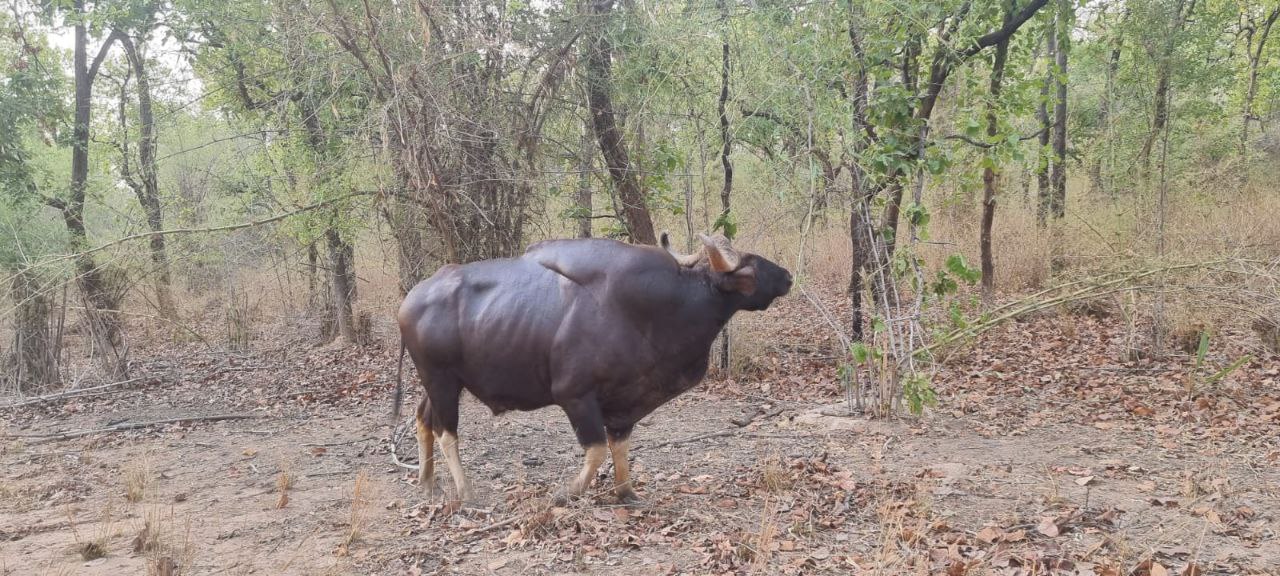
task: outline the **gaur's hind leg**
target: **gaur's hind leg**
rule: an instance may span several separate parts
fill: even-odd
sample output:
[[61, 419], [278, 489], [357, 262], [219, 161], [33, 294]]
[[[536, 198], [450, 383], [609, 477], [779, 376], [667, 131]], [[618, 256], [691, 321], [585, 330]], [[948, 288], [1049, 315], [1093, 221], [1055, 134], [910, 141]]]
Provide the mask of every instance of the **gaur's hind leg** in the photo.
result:
[[415, 418], [417, 443], [418, 447], [419, 465], [418, 477], [420, 489], [425, 490], [428, 501], [432, 499], [435, 486], [434, 463], [434, 436], [431, 426], [430, 400], [425, 395], [417, 407]]
[[594, 396], [566, 400], [560, 403], [573, 427], [577, 437], [585, 452], [584, 465], [579, 473], [570, 483], [565, 492], [557, 495], [556, 500], [564, 500], [568, 497], [577, 497], [584, 493], [589, 486], [606, 456], [606, 437], [600, 408]]
[[614, 491], [620, 503], [627, 504], [637, 504], [641, 502], [634, 492], [634, 487], [630, 476], [629, 461], [629, 454], [630, 436], [632, 429], [631, 425], [623, 428], [608, 428], [607, 433], [608, 447], [611, 454], [614, 470]]
[[461, 386], [455, 379], [447, 377], [433, 377], [429, 387], [431, 415], [431, 425], [434, 434], [440, 437], [441, 448], [448, 468], [456, 488], [455, 503], [459, 504], [472, 498], [471, 492], [461, 464], [458, 448], [458, 415]]

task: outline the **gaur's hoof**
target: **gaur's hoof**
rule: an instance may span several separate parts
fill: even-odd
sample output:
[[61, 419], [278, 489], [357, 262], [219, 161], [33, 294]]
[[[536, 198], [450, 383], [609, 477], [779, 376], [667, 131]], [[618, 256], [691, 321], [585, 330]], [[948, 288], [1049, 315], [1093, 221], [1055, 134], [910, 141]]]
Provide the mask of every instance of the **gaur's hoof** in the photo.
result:
[[617, 496], [618, 502], [623, 505], [629, 507], [639, 507], [644, 505], [646, 503], [631, 490], [618, 492]]

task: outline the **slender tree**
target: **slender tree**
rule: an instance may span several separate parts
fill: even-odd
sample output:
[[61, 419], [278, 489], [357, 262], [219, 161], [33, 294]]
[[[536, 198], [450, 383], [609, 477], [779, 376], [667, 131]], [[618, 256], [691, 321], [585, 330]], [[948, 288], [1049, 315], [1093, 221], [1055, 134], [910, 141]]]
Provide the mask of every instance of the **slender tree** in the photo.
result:
[[[997, 160], [991, 157], [983, 171], [983, 206], [979, 240], [982, 277], [981, 284], [984, 297], [990, 299], [994, 290], [995, 282], [994, 257], [992, 251], [992, 232], [996, 210], [999, 180]], [[999, 101], [1009, 49], [1009, 38], [1005, 38], [996, 43], [989, 84], [989, 99], [987, 105], [987, 132], [989, 146], [999, 133]], [[1004, 13], [1006, 23], [1012, 17], [1016, 7], [1016, 0], [1009, 0], [1005, 5]]]
[[588, 0], [587, 13], [593, 33], [586, 55], [587, 102], [595, 133], [609, 174], [617, 190], [621, 205], [621, 217], [633, 242], [656, 245], [657, 241], [648, 205], [617, 120], [611, 92], [613, 88], [611, 65], [613, 46], [607, 30], [607, 24], [613, 11], [613, 0]]
[[1046, 55], [1046, 69], [1040, 92], [1036, 113], [1039, 126], [1039, 147], [1037, 155], [1038, 163], [1036, 172], [1037, 178], [1037, 223], [1042, 228], [1047, 225], [1047, 219], [1052, 210], [1052, 191], [1050, 177], [1054, 162], [1053, 157], [1049, 152], [1049, 144], [1052, 138], [1054, 125], [1049, 114], [1049, 103], [1056, 95], [1055, 88], [1057, 83], [1055, 70], [1056, 66], [1057, 35], [1055, 18], [1045, 33]]
[[[146, 217], [148, 228], [153, 232], [164, 230], [164, 221], [160, 195], [156, 153], [157, 134], [152, 99], [152, 93], [146, 58], [142, 50], [145, 45], [147, 26], [143, 26], [137, 42], [127, 34], [121, 35], [120, 42], [131, 68], [137, 92], [139, 130], [138, 145], [138, 176], [134, 176], [129, 168], [128, 150], [122, 148], [122, 176], [134, 192]], [[153, 268], [152, 272], [157, 305], [162, 317], [173, 320], [177, 315], [171, 288], [171, 275], [164, 234], [154, 234], [148, 239]]]
[[1129, 16], [1129, 9], [1126, 4], [1117, 26], [1113, 25], [1108, 33], [1110, 48], [1104, 74], [1104, 88], [1099, 100], [1098, 125], [1102, 135], [1095, 140], [1102, 145], [1096, 147], [1090, 167], [1090, 183], [1092, 192], [1106, 192], [1107, 188], [1102, 177], [1102, 167], [1106, 151], [1114, 147], [1111, 137], [1110, 130], [1115, 120], [1112, 114], [1114, 104], [1113, 100], [1116, 90], [1115, 83], [1123, 48], [1124, 32]]
[[[1256, 99], [1260, 69], [1265, 62], [1265, 47], [1273, 27], [1280, 17], [1280, 2], [1260, 17], [1256, 14], [1252, 5], [1245, 4], [1241, 29], [1245, 45], [1245, 53], [1247, 60], [1246, 87], [1242, 105], [1242, 113], [1239, 152], [1242, 157], [1247, 157], [1250, 127], [1251, 123], [1259, 120], [1254, 111], [1254, 104]], [[1247, 178], [1248, 172], [1247, 168], [1244, 173]]]
[[1169, 11], [1162, 37], [1148, 45], [1148, 54], [1155, 66], [1156, 82], [1153, 97], [1153, 116], [1148, 133], [1138, 154], [1142, 180], [1149, 181], [1151, 158], [1154, 146], [1163, 132], [1168, 120], [1169, 93], [1174, 69], [1174, 52], [1178, 45], [1177, 40], [1190, 20], [1197, 6], [1197, 0], [1176, 0], [1168, 5]]
[[1056, 33], [1057, 43], [1055, 54], [1056, 94], [1054, 110], [1053, 141], [1053, 153], [1051, 215], [1058, 220], [1065, 215], [1066, 190], [1066, 160], [1068, 123], [1067, 122], [1068, 61], [1070, 50], [1070, 39], [1074, 21], [1074, 13], [1071, 0], [1059, 0], [1058, 4]]
[[577, 220], [578, 224], [578, 230], [577, 237], [582, 238], [590, 238], [592, 234], [593, 207], [591, 183], [594, 169], [594, 153], [595, 149], [592, 143], [592, 129], [589, 122], [584, 122], [580, 142], [578, 158], [579, 179], [575, 199], [576, 208], [578, 212]]
[[128, 372], [120, 321], [117, 314], [119, 303], [104, 271], [95, 261], [93, 254], [86, 251], [89, 247], [85, 222], [85, 207], [89, 167], [90, 124], [92, 117], [92, 89], [102, 64], [113, 46], [123, 35], [113, 30], [100, 45], [93, 59], [89, 59], [88, 15], [84, 0], [76, 0], [72, 3], [73, 35], [74, 108], [69, 196], [65, 199], [47, 196], [46, 203], [60, 212], [68, 233], [78, 288], [84, 301], [86, 315], [102, 361], [107, 372], [118, 378], [126, 377]]

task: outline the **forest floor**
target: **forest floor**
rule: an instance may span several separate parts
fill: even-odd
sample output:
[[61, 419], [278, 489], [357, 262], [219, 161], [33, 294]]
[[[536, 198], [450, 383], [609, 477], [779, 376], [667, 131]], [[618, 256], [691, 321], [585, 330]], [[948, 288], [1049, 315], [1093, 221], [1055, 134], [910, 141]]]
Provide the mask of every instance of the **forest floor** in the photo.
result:
[[[920, 418], [880, 419], [846, 415], [828, 335], [803, 299], [794, 298], [736, 325], [752, 361], [666, 405], [636, 428], [632, 469], [645, 504], [630, 509], [614, 504], [604, 466], [592, 496], [559, 508], [547, 497], [579, 469], [581, 456], [564, 415], [553, 409], [495, 417], [469, 397], [464, 403], [460, 435], [463, 464], [477, 494], [467, 507], [450, 514], [438, 501], [425, 501], [412, 473], [391, 465], [390, 391], [394, 383], [396, 342], [384, 325], [380, 342], [363, 349], [304, 346], [302, 336], [238, 354], [192, 345], [136, 348], [138, 382], [102, 393], [6, 409], [0, 437], [0, 575], [51, 574], [746, 574], [1008, 574], [1150, 575], [1280, 574], [1280, 358], [1259, 354], [1223, 379], [1186, 394], [1193, 363], [1185, 354], [1158, 361], [1121, 362], [1125, 330], [1119, 319], [1057, 313], [1011, 323], [987, 333], [938, 366], [939, 404]], [[250, 414], [248, 419], [189, 422], [62, 439], [38, 436], [181, 417]], [[1211, 374], [1246, 353], [1248, 334], [1218, 334], [1202, 373]], [[414, 456], [411, 433], [398, 442], [401, 457]], [[407, 383], [406, 413], [420, 389]], [[452, 489], [445, 467], [437, 466], [439, 483]]]

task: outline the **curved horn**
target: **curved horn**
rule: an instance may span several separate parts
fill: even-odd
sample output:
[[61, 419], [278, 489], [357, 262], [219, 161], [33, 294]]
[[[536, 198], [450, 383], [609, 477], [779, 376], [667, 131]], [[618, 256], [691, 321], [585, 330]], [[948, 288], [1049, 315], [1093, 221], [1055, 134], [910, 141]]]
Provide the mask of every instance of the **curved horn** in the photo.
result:
[[723, 273], [732, 272], [738, 268], [740, 261], [738, 253], [732, 248], [728, 239], [718, 234], [713, 237], [699, 234], [700, 239], [704, 245], [706, 254], [713, 270]]
[[681, 267], [692, 267], [701, 259], [701, 255], [697, 254], [693, 254], [685, 255], [681, 254], [671, 247], [668, 233], [665, 230], [660, 237], [660, 244], [677, 262]]

